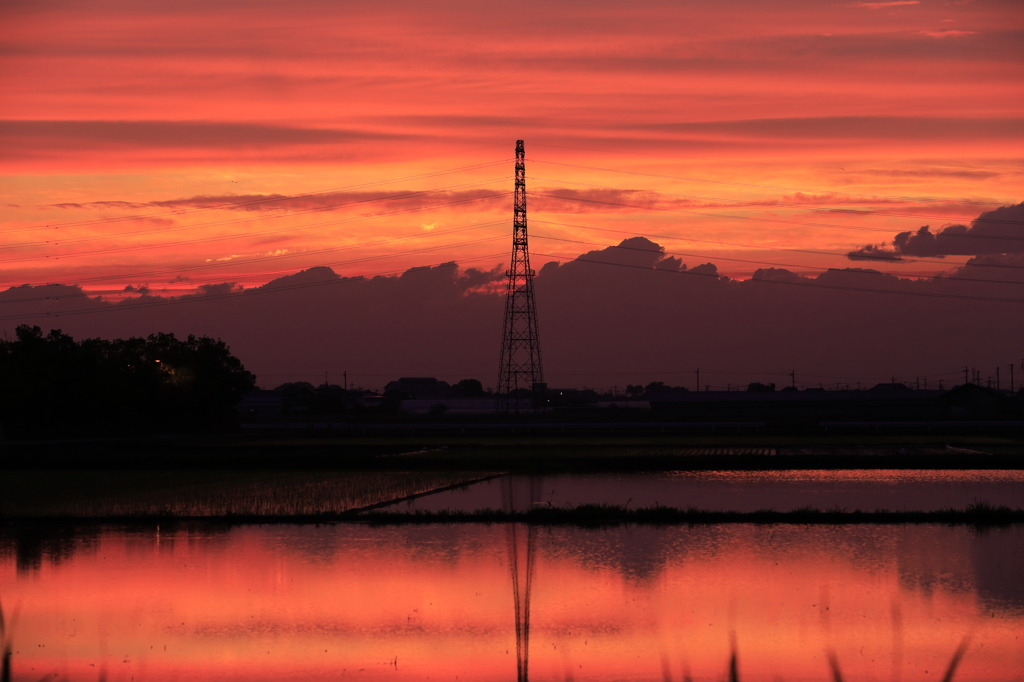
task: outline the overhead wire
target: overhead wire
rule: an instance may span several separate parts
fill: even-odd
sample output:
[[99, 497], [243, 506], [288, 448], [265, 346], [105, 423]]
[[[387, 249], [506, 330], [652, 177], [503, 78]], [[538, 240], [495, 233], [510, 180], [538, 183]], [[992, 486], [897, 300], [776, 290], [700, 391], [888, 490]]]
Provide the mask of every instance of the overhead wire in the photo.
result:
[[131, 246], [71, 253], [54, 256], [37, 256], [0, 259], [0, 263], [51, 260], [101, 254], [127, 252], [229, 240], [238, 238], [299, 231], [317, 227], [355, 222], [374, 218], [420, 212], [426, 210], [459, 205], [497, 198], [508, 195], [510, 191], [498, 191], [492, 194], [466, 199], [440, 203], [411, 209], [380, 213], [370, 216], [364, 216], [326, 221], [318, 223], [300, 225], [291, 227], [232, 234], [188, 240]]
[[[207, 269], [238, 266], [261, 262], [282, 260], [288, 258], [304, 257], [337, 251], [357, 249], [411, 239], [425, 238], [468, 231], [507, 224], [507, 219], [458, 227], [446, 230], [434, 230], [424, 233], [394, 237], [373, 241], [348, 244], [341, 246], [313, 250], [235, 259], [229, 261], [213, 262], [160, 270], [89, 277], [76, 279], [75, 283], [117, 280], [128, 280]], [[73, 286], [68, 283], [48, 282], [37, 286]], [[247, 277], [265, 274], [274, 274], [280, 270], [269, 273], [246, 273]]]
[[[815, 282], [797, 282], [769, 279], [757, 279], [744, 282], [750, 282], [780, 285], [870, 293], [900, 295], [933, 298], [968, 300], [1005, 303], [1024, 303], [1024, 299], [992, 297], [961, 294], [950, 294], [935, 292], [918, 292], [895, 290], [875, 289], [864, 287], [859, 287], [832, 285]], [[650, 272], [703, 277], [719, 280], [720, 276], [716, 274], [651, 268], [643, 266], [616, 263], [578, 258], [569, 262], [583, 263], [644, 270]], [[535, 255], [568, 260], [565, 256], [535, 252]]]
[[193, 213], [212, 210], [235, 209], [255, 205], [306, 198], [322, 195], [402, 182], [479, 169], [506, 163], [512, 159], [506, 159], [402, 177], [310, 192], [296, 195], [281, 195], [244, 200], [236, 202], [224, 202], [219, 204], [185, 209], [171, 209], [157, 213], [131, 215], [80, 221], [73, 221], [31, 226], [0, 231], [0, 233], [7, 233], [99, 224], [158, 217], [169, 215], [187, 215]]
[[[280, 285], [272, 287], [258, 287], [238, 292], [185, 296], [177, 298], [161, 299], [155, 301], [125, 302], [100, 307], [66, 310], [53, 313], [48, 312], [0, 316], [0, 321], [43, 318], [55, 319], [61, 317], [114, 312], [166, 306], [210, 302], [232, 297], [268, 294], [343, 283], [366, 282], [371, 278], [415, 272], [415, 268], [406, 268], [399, 270], [390, 270], [364, 274], [356, 277], [343, 277], [336, 279]], [[504, 251], [497, 254], [490, 254], [464, 259], [463, 262], [473, 262], [506, 255]], [[458, 267], [456, 263], [449, 261], [418, 267], [434, 269], [447, 266]]]
[[[690, 182], [695, 182], [762, 189], [828, 194], [838, 194], [846, 196], [858, 196], [858, 194], [833, 190], [812, 189], [787, 186], [769, 185], [710, 179], [691, 176], [680, 176], [627, 170], [551, 161], [531, 157], [527, 160], [533, 163], [537, 163], [584, 169]], [[874, 195], [880, 198], [935, 203], [950, 200], [933, 197], [925, 197], [909, 195]], [[957, 199], [957, 203], [984, 206], [989, 206], [999, 202]], [[607, 153], [607, 150], [588, 149], [538, 143], [543, 146]], [[659, 158], [670, 158], [674, 160], [679, 158], [663, 156]], [[647, 154], [643, 156], [658, 156]]]
[[[549, 178], [533, 175], [531, 179], [559, 183], [564, 183], [611, 191], [621, 192], [654, 194], [658, 196], [721, 202], [736, 204], [736, 209], [755, 209], [768, 208], [791, 209], [807, 209], [814, 205], [814, 201], [801, 205], [788, 205], [769, 200], [756, 202], [746, 200], [677, 193], [656, 189], [625, 189], [572, 180]], [[658, 207], [621, 204], [623, 206], [632, 207], [642, 210], [658, 210], [683, 211], [697, 215], [727, 218], [731, 216], [705, 213], [692, 210], [706, 207], [696, 206]], [[861, 226], [852, 226], [822, 223], [811, 223], [803, 221], [792, 221], [796, 224], [804, 224], [815, 227], [834, 227], [845, 229], [891, 233], [891, 228], [873, 228]], [[857, 213], [868, 216], [882, 214], [872, 211]], [[826, 209], [830, 212], [843, 212], [847, 209]], [[554, 197], [570, 200], [568, 197]], [[580, 197], [579, 201], [589, 201]], [[756, 215], [750, 217], [756, 220]], [[718, 208], [732, 208], [727, 206]], [[620, 205], [609, 202], [613, 205]]]
[[[821, 271], [842, 270], [828, 267], [786, 263], [779, 263], [749, 259], [744, 259], [671, 251], [657, 251], [617, 245], [606, 245], [599, 243], [533, 234], [534, 238], [575, 243], [592, 246], [606, 246], [606, 248], [613, 248], [638, 251], [645, 253], [690, 257], [701, 259], [705, 258], [719, 260], [776, 267], [788, 267], [808, 269]], [[1024, 284], [1024, 281], [969, 278], [963, 277], [946, 277], [939, 275], [929, 275], [910, 273], [890, 273], [878, 273], [892, 276], [925, 279], [931, 279], [946, 282], [973, 282], [999, 284]]]
[[[645, 211], [684, 212], [688, 215], [696, 215], [734, 220], [738, 219], [756, 222], [765, 222], [798, 225], [813, 227], [824, 227], [849, 230], [892, 233], [892, 229], [859, 226], [841, 225], [833, 223], [820, 223], [787, 219], [712, 213], [692, 210], [688, 207], [665, 207], [645, 206], [577, 197], [569, 197], [534, 191], [532, 195], [564, 200], [624, 207]], [[1007, 240], [1014, 241], [1024, 241], [1024, 236], [982, 235], [971, 235], [954, 233], [947, 236], [956, 238]], [[565, 182], [584, 185], [589, 184], [574, 181], [550, 180], [556, 182]], [[604, 189], [617, 189], [593, 185], [589, 186]], [[661, 193], [670, 196], [674, 196], [670, 193]], [[1024, 220], [1019, 223], [1024, 225]]]
[[[468, 246], [499, 241], [506, 239], [505, 235], [491, 237], [454, 244], [447, 244], [408, 250], [400, 252], [388, 253], [330, 262], [322, 262], [310, 267], [335, 267], [382, 260], [415, 254]], [[10, 299], [0, 300], [0, 304], [34, 302], [46, 300], [55, 300], [84, 297], [88, 298], [88, 294], [83, 294], [66, 296], [54, 295], [17, 299]], [[293, 273], [294, 269], [250, 273], [249, 277], [267, 277], [284, 273]], [[237, 283], [239, 278], [235, 276], [225, 278], [204, 280], [203, 285], [226, 283]]]
[[[0, 249], [10, 249], [87, 242], [92, 242], [120, 237], [133, 237], [158, 233], [177, 232], [210, 227], [252, 222], [256, 220], [267, 220], [334, 211], [338, 209], [358, 207], [394, 201], [400, 201], [428, 197], [470, 187], [475, 187], [506, 178], [499, 177], [416, 191], [406, 191], [400, 194], [316, 207], [283, 213], [240, 218], [234, 218], [170, 227], [156, 227], [152, 229], [133, 230], [125, 232], [116, 232], [111, 235], [103, 235], [36, 242], [24, 242], [0, 246]], [[244, 232], [237, 237], [247, 237]]]
[[[533, 218], [530, 223], [584, 229], [592, 231], [631, 235], [635, 237], [639, 236], [677, 241], [712, 244], [759, 250], [776, 251], [847, 257], [847, 253], [769, 246], [765, 245], [745, 244], [715, 240], [708, 240], [672, 235], [664, 235], [645, 232], [640, 235], [637, 231], [619, 230], [583, 225], [541, 220]], [[901, 257], [893, 259], [864, 259], [871, 262], [884, 263], [933, 263], [953, 266], [990, 267], [1013, 269], [1024, 269], [1024, 265], [958, 262], [934, 258], [905, 258]]]

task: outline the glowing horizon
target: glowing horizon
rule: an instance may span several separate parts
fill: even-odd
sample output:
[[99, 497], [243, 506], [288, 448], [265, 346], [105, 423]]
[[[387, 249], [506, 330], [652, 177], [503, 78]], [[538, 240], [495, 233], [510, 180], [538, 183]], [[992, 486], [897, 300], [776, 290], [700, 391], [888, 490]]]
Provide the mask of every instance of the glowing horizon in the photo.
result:
[[[928, 2], [821, 4], [647, 5], [527, 6], [515, 17], [476, 4], [429, 10], [411, 2], [341, 10], [311, 2], [283, 8], [271, 2], [216, 6], [190, 2], [163, 9], [113, 1], [102, 5], [10, 6], [5, 9], [5, 67], [0, 76], [8, 101], [0, 121], [2, 196], [1, 286], [63, 282], [114, 297], [141, 286], [175, 295], [217, 282], [253, 286], [305, 268], [327, 264], [346, 277], [450, 261], [489, 270], [505, 261], [511, 222], [512, 151], [515, 138], [526, 139], [531, 234], [537, 262], [570, 258], [635, 235], [649, 236], [691, 266], [714, 261], [721, 273], [742, 279], [773, 263], [809, 275], [830, 267], [865, 266], [844, 255], [865, 245], [889, 243], [896, 233], [971, 221], [984, 211], [1022, 201], [1024, 72], [1016, 49], [1024, 20], [1010, 1], [941, 5]], [[866, 266], [912, 276], [950, 270], [965, 257], [917, 262], [871, 262]], [[327, 192], [320, 197], [216, 209], [209, 205]]]

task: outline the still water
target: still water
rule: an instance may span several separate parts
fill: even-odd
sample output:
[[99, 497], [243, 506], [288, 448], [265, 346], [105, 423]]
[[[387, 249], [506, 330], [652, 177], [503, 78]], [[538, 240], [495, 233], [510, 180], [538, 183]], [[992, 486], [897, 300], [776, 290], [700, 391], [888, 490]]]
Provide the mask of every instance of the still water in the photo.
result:
[[386, 506], [386, 511], [467, 511], [508, 508], [510, 504], [520, 510], [536, 506], [577, 506], [583, 504], [605, 504], [640, 507], [659, 504], [672, 507], [749, 512], [765, 509], [788, 511], [809, 506], [820, 509], [843, 508], [849, 510], [932, 511], [949, 508], [963, 508], [978, 501], [1024, 509], [1024, 470], [782, 470], [778, 471], [698, 471], [654, 472], [641, 475], [616, 474], [535, 476], [511, 476], [516, 494], [510, 499], [507, 479], [492, 479]]
[[14, 680], [428, 680], [716, 680], [726, 679], [733, 650], [741, 680], [830, 680], [832, 655], [845, 680], [939, 680], [958, 646], [969, 637], [955, 680], [1024, 680], [1024, 528], [985, 530], [934, 525], [617, 527], [601, 529], [478, 524], [374, 527], [360, 524], [244, 526], [185, 524], [173, 528], [100, 526], [35, 529], [11, 523], [0, 529], [0, 600], [6, 620]]

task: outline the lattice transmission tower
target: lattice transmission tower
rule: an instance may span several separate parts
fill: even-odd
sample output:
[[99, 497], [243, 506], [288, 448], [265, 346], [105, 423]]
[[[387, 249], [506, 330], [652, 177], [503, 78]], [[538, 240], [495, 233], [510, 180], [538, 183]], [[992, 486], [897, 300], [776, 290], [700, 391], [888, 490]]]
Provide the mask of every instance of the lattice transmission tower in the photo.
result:
[[518, 139], [516, 146], [513, 235], [511, 264], [508, 270], [503, 333], [498, 383], [498, 407], [501, 412], [518, 412], [523, 408], [532, 410], [538, 408], [546, 387], [543, 382], [543, 376], [533, 284], [534, 271], [530, 267], [528, 244], [524, 142]]

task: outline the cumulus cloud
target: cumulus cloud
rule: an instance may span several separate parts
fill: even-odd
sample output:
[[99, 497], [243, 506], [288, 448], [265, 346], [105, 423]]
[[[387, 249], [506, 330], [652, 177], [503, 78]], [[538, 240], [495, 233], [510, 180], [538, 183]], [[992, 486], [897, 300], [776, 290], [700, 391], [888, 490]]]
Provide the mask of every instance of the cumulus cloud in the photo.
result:
[[773, 268], [760, 268], [755, 271], [751, 279], [755, 281], [785, 282], [792, 283], [796, 283], [809, 282], [809, 279], [785, 269], [771, 267]]
[[482, 270], [475, 268], [470, 268], [462, 271], [458, 279], [457, 286], [463, 290], [471, 290], [480, 288], [495, 282], [502, 281], [505, 279], [504, 270], [504, 266], [500, 265], [491, 270]]
[[[1013, 355], [1024, 328], [1024, 317], [1015, 314], [1019, 289], [993, 279], [1020, 280], [1024, 254], [976, 256], [977, 265], [1002, 265], [1006, 268], [969, 266], [944, 278], [913, 280], [859, 268], [837, 269], [810, 278], [782, 268], [763, 268], [747, 282], [720, 277], [713, 262], [689, 268], [666, 255], [660, 244], [638, 236], [561, 264], [545, 263], [534, 280], [545, 370], [552, 386], [602, 385], [672, 380], [699, 367], [714, 380], [714, 371], [788, 372], [851, 375], [851, 379], [921, 374], [971, 365], [992, 366]], [[310, 268], [246, 290], [231, 283], [206, 285], [193, 294], [175, 297], [159, 293], [107, 301], [86, 297], [80, 288], [60, 286], [16, 287], [0, 293], [3, 323], [10, 332], [20, 322], [62, 329], [77, 338], [142, 336], [158, 331], [221, 337], [265, 384], [321, 376], [324, 370], [346, 370], [351, 379], [373, 387], [399, 376], [434, 376], [451, 381], [473, 376], [493, 387], [504, 304], [500, 285], [505, 267], [464, 269], [449, 263], [390, 276], [345, 278], [327, 267]], [[978, 335], [982, 328], [999, 328], [1002, 333]]]
[[905, 260], [894, 250], [887, 249], [882, 245], [876, 245], [868, 244], [861, 248], [847, 254], [848, 259], [856, 261], [900, 261]]
[[224, 282], [226, 283], [206, 284], [199, 285], [198, 290], [198, 295], [205, 296], [224, 295], [241, 291], [242, 287], [236, 283], [230, 282]]
[[949, 255], [969, 255], [1024, 253], [1024, 202], [1017, 205], [1005, 206], [983, 213], [973, 221], [970, 227], [960, 224], [949, 225], [935, 232], [927, 224], [917, 230], [898, 233], [893, 239], [890, 247], [886, 245], [868, 245], [847, 254], [850, 260], [900, 260], [904, 257], [943, 257]]

